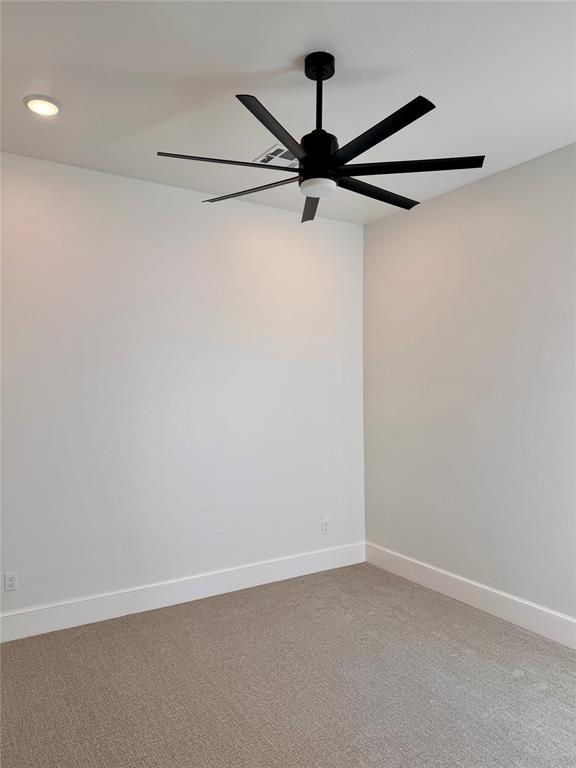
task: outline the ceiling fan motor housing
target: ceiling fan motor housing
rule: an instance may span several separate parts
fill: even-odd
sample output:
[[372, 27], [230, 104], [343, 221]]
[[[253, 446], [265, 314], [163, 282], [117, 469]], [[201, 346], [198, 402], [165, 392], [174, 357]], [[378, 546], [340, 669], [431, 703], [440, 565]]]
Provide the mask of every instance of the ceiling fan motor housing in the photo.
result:
[[338, 147], [337, 137], [321, 129], [316, 129], [310, 133], [302, 137], [301, 144], [305, 152], [305, 156], [300, 163], [300, 173], [299, 184], [308, 179], [319, 178], [324, 178], [336, 181], [337, 177], [337, 166], [332, 158]]

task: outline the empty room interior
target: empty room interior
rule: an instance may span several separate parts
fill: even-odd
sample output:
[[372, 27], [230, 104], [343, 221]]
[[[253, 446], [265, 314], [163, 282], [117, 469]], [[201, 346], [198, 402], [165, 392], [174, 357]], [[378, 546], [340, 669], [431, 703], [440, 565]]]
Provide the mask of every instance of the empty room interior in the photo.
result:
[[576, 768], [576, 5], [571, 2], [301, 1], [7, 0], [2, 3], [2, 354], [1, 768]]

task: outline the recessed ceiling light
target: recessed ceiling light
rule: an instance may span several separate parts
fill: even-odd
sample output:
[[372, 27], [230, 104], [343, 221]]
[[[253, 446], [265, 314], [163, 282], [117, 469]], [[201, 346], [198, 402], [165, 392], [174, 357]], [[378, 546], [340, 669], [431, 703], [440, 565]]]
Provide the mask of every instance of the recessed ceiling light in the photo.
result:
[[36, 95], [29, 95], [24, 98], [24, 104], [33, 112], [44, 117], [57, 115], [60, 110], [60, 105], [54, 100], [46, 96]]

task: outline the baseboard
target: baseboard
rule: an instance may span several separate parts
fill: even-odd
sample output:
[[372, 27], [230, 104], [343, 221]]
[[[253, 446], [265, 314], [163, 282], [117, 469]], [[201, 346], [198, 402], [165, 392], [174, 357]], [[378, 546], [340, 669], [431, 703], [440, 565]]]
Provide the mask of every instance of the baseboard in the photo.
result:
[[576, 618], [567, 615], [509, 594], [366, 541], [366, 558], [369, 563], [493, 615], [565, 645], [576, 650]]
[[191, 576], [107, 593], [92, 595], [77, 599], [41, 605], [3, 613], [0, 620], [2, 642], [118, 617], [190, 601], [322, 571], [354, 564], [366, 561], [364, 541], [352, 544], [304, 553]]
[[159, 608], [304, 575], [367, 561], [374, 565], [572, 648], [576, 650], [576, 618], [572, 617], [452, 573], [369, 542], [358, 542], [352, 544], [304, 553], [132, 588], [7, 612], [0, 616], [1, 641], [7, 641]]

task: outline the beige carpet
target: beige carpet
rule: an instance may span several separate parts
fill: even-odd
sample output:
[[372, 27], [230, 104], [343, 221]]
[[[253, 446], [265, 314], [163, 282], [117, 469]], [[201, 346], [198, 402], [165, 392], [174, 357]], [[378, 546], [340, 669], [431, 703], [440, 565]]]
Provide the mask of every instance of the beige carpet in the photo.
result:
[[567, 649], [365, 564], [10, 643], [3, 645], [3, 768], [567, 768], [576, 766], [576, 655]]

